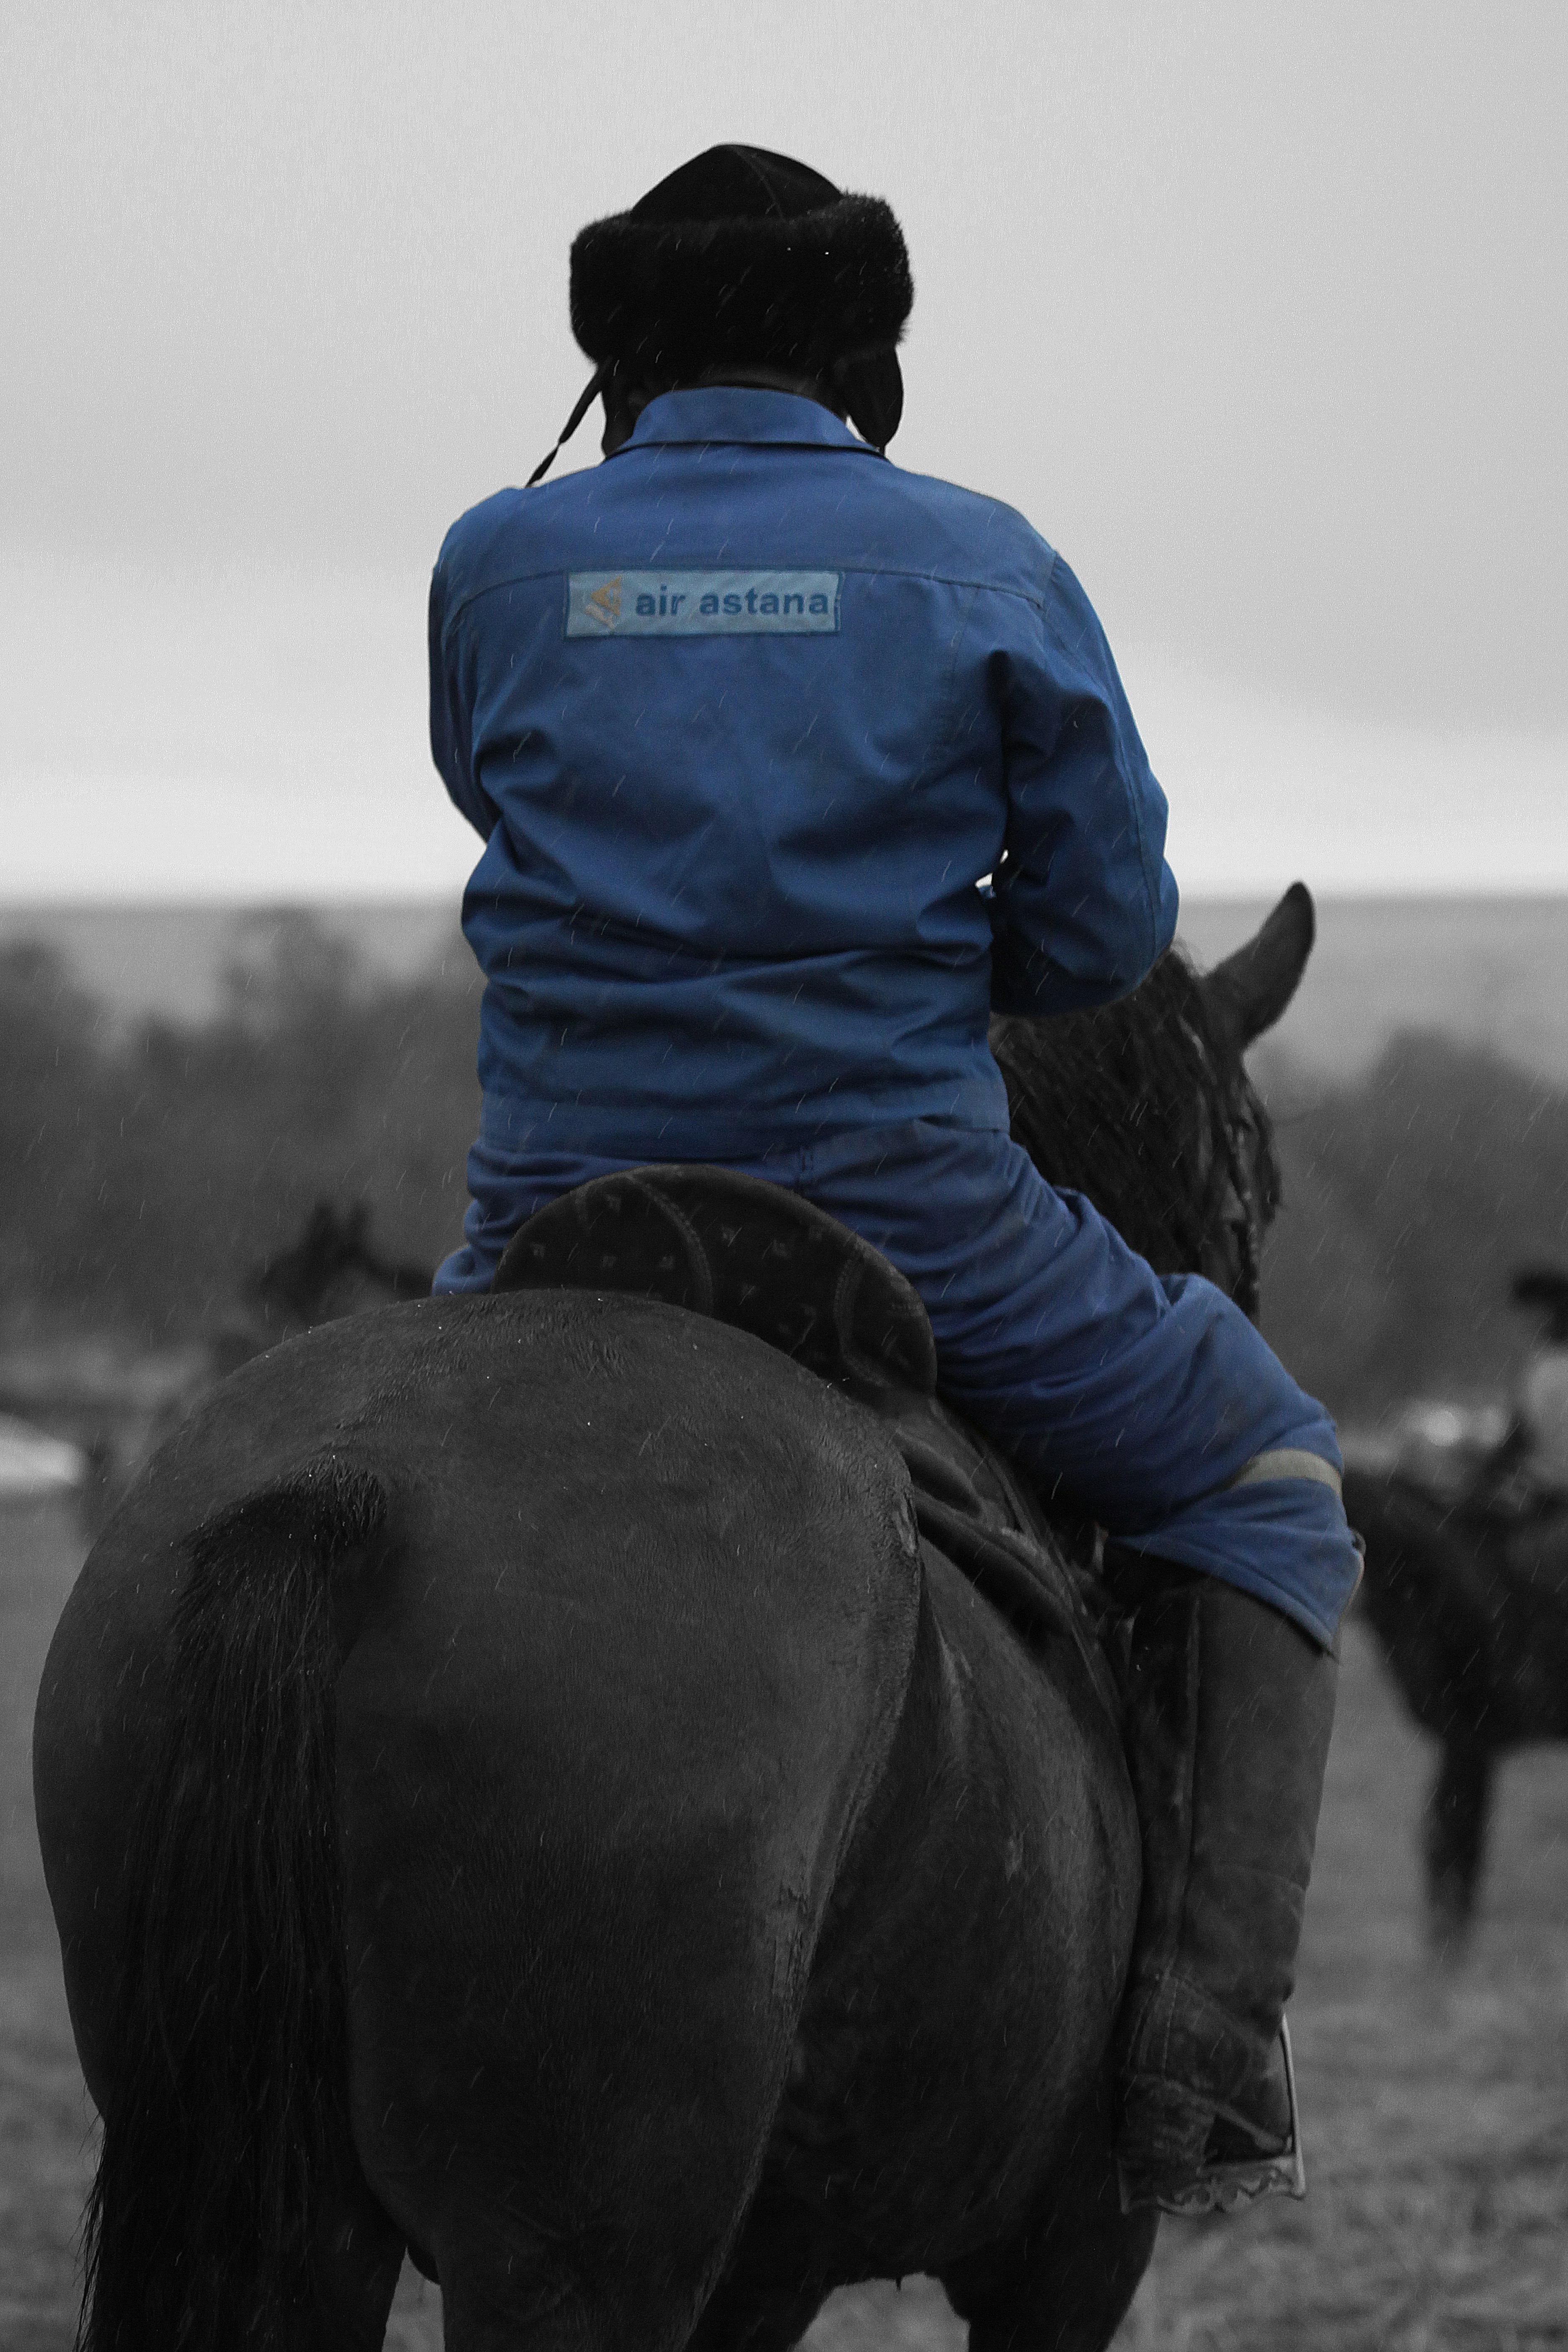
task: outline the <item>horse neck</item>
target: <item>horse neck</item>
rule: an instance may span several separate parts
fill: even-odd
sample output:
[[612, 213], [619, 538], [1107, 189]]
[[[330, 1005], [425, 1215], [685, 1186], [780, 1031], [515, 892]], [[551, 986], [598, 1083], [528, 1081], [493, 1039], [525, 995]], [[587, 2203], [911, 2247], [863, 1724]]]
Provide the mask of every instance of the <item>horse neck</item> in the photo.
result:
[[[1159, 1274], [1204, 1273], [1251, 1311], [1256, 1304], [1257, 1253], [1274, 1187], [1267, 1120], [1240, 1060], [1210, 1032], [1195, 982], [1184, 971], [1162, 977], [1158, 970], [1133, 996], [1105, 1011], [1040, 1022], [1014, 1019], [993, 1024], [993, 1047], [1007, 1083], [1013, 1133], [1048, 1183], [1082, 1192]], [[1256, 1156], [1242, 1146], [1241, 1129], [1251, 1129]]]

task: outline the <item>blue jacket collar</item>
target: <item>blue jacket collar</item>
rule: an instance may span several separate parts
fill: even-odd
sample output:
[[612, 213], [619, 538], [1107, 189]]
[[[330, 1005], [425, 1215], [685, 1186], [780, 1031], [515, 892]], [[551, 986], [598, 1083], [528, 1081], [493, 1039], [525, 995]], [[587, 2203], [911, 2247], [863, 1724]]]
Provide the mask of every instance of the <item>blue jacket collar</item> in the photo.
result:
[[655, 397], [642, 412], [624, 449], [670, 444], [794, 444], [841, 448], [870, 456], [877, 455], [826, 407], [804, 395], [755, 387], [713, 386], [674, 391]]

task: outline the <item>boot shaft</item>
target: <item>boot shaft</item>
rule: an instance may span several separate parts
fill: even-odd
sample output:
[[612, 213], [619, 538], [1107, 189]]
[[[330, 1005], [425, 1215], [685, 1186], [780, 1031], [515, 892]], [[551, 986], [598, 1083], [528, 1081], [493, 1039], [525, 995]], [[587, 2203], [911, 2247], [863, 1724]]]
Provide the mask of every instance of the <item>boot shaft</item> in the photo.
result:
[[1217, 1580], [1140, 1564], [1128, 1685], [1128, 1753], [1143, 1835], [1144, 1894], [1124, 2013], [1122, 2074], [1134, 2170], [1200, 2180], [1214, 2126], [1238, 2126], [1265, 2148], [1289, 2140], [1290, 2110], [1279, 2041], [1284, 2007], [1292, 1988], [1334, 1709], [1338, 1662], [1278, 1612]]

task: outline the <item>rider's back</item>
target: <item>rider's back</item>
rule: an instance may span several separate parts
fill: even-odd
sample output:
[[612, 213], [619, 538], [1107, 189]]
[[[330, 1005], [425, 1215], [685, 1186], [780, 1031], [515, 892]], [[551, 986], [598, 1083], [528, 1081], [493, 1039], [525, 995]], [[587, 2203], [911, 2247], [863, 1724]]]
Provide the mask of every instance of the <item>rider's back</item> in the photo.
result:
[[794, 160], [736, 145], [709, 150], [574, 243], [573, 330], [596, 370], [562, 438], [603, 395], [607, 464], [569, 482], [502, 495], [456, 526], [432, 583], [432, 740], [447, 789], [487, 841], [464, 917], [488, 981], [481, 1044], [485, 1126], [470, 1157], [466, 1241], [437, 1276], [442, 1295], [487, 1290], [511, 1239], [559, 1197], [641, 1160], [710, 1160], [792, 1187], [892, 1261], [930, 1316], [940, 1383], [1046, 1495], [1062, 1492], [1130, 1549], [1156, 1605], [1136, 1642], [1166, 1781], [1145, 1793], [1161, 1854], [1122, 2057], [1124, 2187], [1179, 2210], [1300, 2183], [1291, 2098], [1278, 2039], [1300, 1927], [1332, 1702], [1331, 1640], [1355, 1577], [1331, 1428], [1231, 1303], [1205, 1283], [1156, 1277], [1080, 1196], [1057, 1193], [1007, 1134], [1006, 1097], [985, 1041], [989, 1011], [1049, 1015], [1131, 992], [1172, 940], [1177, 891], [1162, 856], [1166, 816], [1100, 626], [1070, 572], [1010, 509], [886, 464], [903, 404], [897, 345], [914, 298], [902, 233], [881, 200], [847, 194]]
[[1068, 568], [1011, 508], [881, 460], [819, 403], [780, 392], [725, 387], [664, 394], [611, 463], [533, 490], [502, 492], [464, 516], [446, 541], [432, 589], [432, 740], [449, 791], [488, 840], [465, 903], [465, 928], [488, 976], [480, 1062], [492, 1140], [516, 1143], [547, 1118], [551, 1143], [584, 1150], [710, 1152], [774, 1136], [919, 1117], [1003, 1129], [1006, 1100], [984, 1037], [991, 1005], [1042, 1013], [1104, 1000], [1132, 985], [1169, 937], [1175, 894], [1161, 861], [1164, 814], [1097, 621]]

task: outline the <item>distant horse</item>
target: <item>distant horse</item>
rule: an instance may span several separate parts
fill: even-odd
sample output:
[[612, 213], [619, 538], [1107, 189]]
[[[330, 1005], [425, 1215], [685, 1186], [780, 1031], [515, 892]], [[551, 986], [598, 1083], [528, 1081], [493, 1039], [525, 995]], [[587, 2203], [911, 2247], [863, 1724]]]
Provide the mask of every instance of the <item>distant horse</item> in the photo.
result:
[[[50, 1650], [35, 1729], [38, 1824], [79, 2054], [106, 2128], [88, 2230], [87, 2347], [379, 2347], [404, 2250], [440, 2284], [453, 2348], [792, 2346], [837, 2284], [919, 2270], [939, 2275], [980, 2352], [1023, 2345], [1100, 2352], [1152, 2250], [1155, 2217], [1119, 2208], [1110, 2049], [1140, 1900], [1140, 1836], [1118, 1727], [1075, 1641], [1026, 1643], [943, 1555], [918, 1542], [905, 1465], [868, 1412], [747, 1334], [647, 1298], [553, 1290], [410, 1305], [321, 1327], [240, 1370], [155, 1459], [88, 1561]], [[1246, 949], [1201, 982], [1175, 955], [1110, 1013], [996, 1034], [1018, 1123], [1058, 1181], [1101, 1186], [1137, 1243], [1255, 1292], [1258, 1224], [1277, 1194], [1268, 1127], [1240, 1055], [1287, 1003], [1311, 944], [1311, 901], [1298, 885]]]
[[1560, 1507], [1505, 1516], [1485, 1505], [1436, 1495], [1406, 1473], [1360, 1463], [1347, 1459], [1343, 1490], [1347, 1514], [1367, 1546], [1361, 1606], [1411, 1712], [1442, 1743], [1439, 1763], [1426, 1805], [1423, 1833], [1431, 1933], [1439, 1944], [1461, 1941], [1474, 1916], [1499, 1756], [1529, 1743], [1568, 1738], [1568, 1510]]
[[218, 1382], [264, 1349], [314, 1325], [388, 1303], [429, 1296], [432, 1269], [387, 1257], [370, 1244], [371, 1209], [362, 1201], [343, 1209], [325, 1197], [315, 1202], [295, 1241], [253, 1267], [239, 1283], [237, 1306], [205, 1336], [191, 1375], [145, 1421], [100, 1430], [88, 1447], [88, 1474], [78, 1509], [86, 1540], [95, 1539], [142, 1467]]
[[258, 1309], [268, 1327], [264, 1341], [381, 1304], [428, 1297], [433, 1276], [430, 1267], [390, 1258], [370, 1245], [371, 1209], [361, 1201], [342, 1211], [328, 1198], [316, 1201], [296, 1242], [270, 1256], [245, 1280], [243, 1295]]

